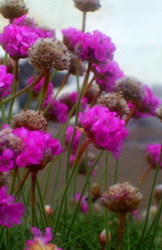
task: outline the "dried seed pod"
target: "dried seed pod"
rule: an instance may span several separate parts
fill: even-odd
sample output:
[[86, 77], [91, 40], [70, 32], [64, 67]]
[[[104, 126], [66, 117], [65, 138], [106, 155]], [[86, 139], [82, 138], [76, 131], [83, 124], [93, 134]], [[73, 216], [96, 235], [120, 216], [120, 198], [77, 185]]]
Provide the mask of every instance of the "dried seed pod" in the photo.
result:
[[81, 11], [86, 12], [93, 12], [97, 10], [101, 7], [100, 2], [100, 0], [74, 0], [75, 7]]

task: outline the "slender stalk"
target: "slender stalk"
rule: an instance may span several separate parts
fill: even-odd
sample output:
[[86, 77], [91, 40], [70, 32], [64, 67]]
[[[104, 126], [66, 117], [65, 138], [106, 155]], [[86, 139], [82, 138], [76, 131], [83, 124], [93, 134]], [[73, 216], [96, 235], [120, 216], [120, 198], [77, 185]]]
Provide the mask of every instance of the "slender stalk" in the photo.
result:
[[151, 169], [152, 168], [151, 165], [149, 166], [148, 167], [145, 171], [144, 173], [141, 177], [139, 181], [139, 185], [138, 186], [140, 187], [147, 176]]
[[80, 197], [78, 202], [74, 213], [73, 212], [73, 216], [70, 224], [68, 234], [67, 232], [67, 237], [69, 236], [71, 229], [73, 226], [73, 224], [75, 220], [78, 210], [80, 206], [81, 201], [85, 191], [87, 185], [92, 172], [98, 162], [100, 158], [103, 153], [103, 151], [101, 151], [96, 159], [94, 163], [90, 169], [88, 173], [83, 187], [81, 192]]
[[84, 33], [85, 32], [86, 20], [86, 14], [88, 13], [84, 12], [83, 13], [82, 26], [82, 32]]
[[119, 160], [117, 158], [115, 165], [115, 171], [114, 180], [114, 184], [118, 183], [117, 182], [117, 180], [118, 170]]
[[20, 91], [15, 94], [11, 95], [10, 97], [5, 99], [5, 100], [0, 103], [0, 106], [12, 100], [13, 99], [14, 99], [24, 93], [28, 91], [32, 88], [43, 78], [44, 74], [45, 73], [41, 73], [38, 78], [37, 78], [29, 85], [24, 88]]
[[84, 91], [83, 96], [85, 96], [88, 90], [91, 86], [94, 80], [95, 80], [95, 76], [94, 75], [86, 87]]
[[43, 73], [45, 74], [44, 79], [44, 80], [41, 96], [40, 106], [39, 110], [42, 111], [43, 110], [43, 106], [45, 99], [47, 95], [48, 88], [50, 80], [50, 70], [47, 70]]
[[91, 103], [90, 105], [91, 109], [95, 104], [97, 100], [98, 96], [99, 97], [103, 90], [101, 88], [98, 93]]
[[5, 109], [5, 105], [3, 105], [1, 106], [2, 116], [2, 124], [5, 124], [6, 122]]
[[118, 232], [117, 241], [117, 247], [119, 250], [120, 244], [123, 236], [126, 220], [126, 213], [120, 213], [120, 223]]
[[76, 76], [77, 84], [77, 90], [79, 96], [80, 90], [80, 83], [79, 79], [80, 81], [79, 74], [80, 76], [79, 67], [80, 58], [78, 56], [77, 62], [77, 66], [76, 70], [77, 72]]
[[11, 189], [10, 193], [13, 194], [14, 189], [16, 181], [16, 179], [18, 175], [18, 167], [15, 167], [13, 171], [13, 178], [12, 182]]
[[149, 200], [147, 208], [147, 212], [146, 217], [144, 224], [144, 227], [143, 227], [141, 239], [139, 243], [139, 249], [141, 249], [142, 244], [146, 230], [149, 218], [151, 204], [153, 196], [153, 194], [157, 178], [160, 167], [162, 156], [162, 146], [161, 148], [161, 152], [158, 163], [156, 168], [154, 177], [151, 189]]
[[24, 250], [25, 246], [25, 242], [24, 231], [22, 225], [20, 225], [20, 231], [22, 243], [22, 247]]
[[4, 60], [4, 65], [7, 66], [8, 55], [6, 51], [5, 53]]
[[10, 250], [10, 235], [9, 228], [6, 227], [6, 250]]
[[31, 172], [31, 200], [32, 216], [32, 227], [35, 227], [36, 223], [36, 215], [35, 206], [36, 202], [35, 195], [35, 188], [36, 180], [37, 172], [35, 171], [33, 172]]
[[52, 207], [54, 205], [54, 201], [56, 190], [57, 185], [60, 171], [61, 170], [62, 158], [62, 154], [61, 154], [59, 159], [59, 163], [57, 169], [55, 177], [53, 189], [51, 190], [53, 190], [52, 197]]
[[136, 110], [136, 106], [135, 105], [129, 114], [128, 114], [125, 120], [125, 125], [126, 127], [129, 121], [132, 117]]
[[51, 106], [53, 102], [56, 98], [65, 85], [68, 78], [70, 74], [69, 71], [65, 76], [60, 87], [57, 92], [54, 96], [51, 101], [44, 110], [43, 114], [45, 115]]
[[19, 184], [16, 189], [15, 194], [15, 198], [23, 186], [28, 177], [30, 173], [30, 171], [31, 170], [27, 169], [22, 178]]
[[73, 166], [71, 174], [68, 180], [64, 189], [64, 191], [61, 199], [58, 213], [55, 225], [53, 236], [54, 238], [56, 235], [56, 234], [60, 220], [61, 215], [63, 206], [64, 205], [64, 201], [67, 193], [75, 172], [77, 164], [85, 149], [91, 142], [90, 140], [87, 140], [86, 143], [83, 144], [78, 153], [76, 157], [76, 159], [74, 163], [74, 166]]
[[[105, 220], [106, 236], [106, 250], [110, 250], [109, 237], [109, 230], [108, 215], [108, 210], [109, 209], [105, 208]], [[105, 162], [105, 191], [108, 185], [108, 162], [109, 160], [108, 151], [106, 151]]]
[[49, 183], [49, 180], [50, 178], [53, 165], [53, 160], [51, 163], [50, 161], [50, 166], [48, 168], [48, 172], [45, 185], [44, 194], [43, 196], [45, 201], [46, 196]]
[[50, 78], [50, 83], [52, 81], [57, 73], [57, 70], [54, 70], [51, 75]]

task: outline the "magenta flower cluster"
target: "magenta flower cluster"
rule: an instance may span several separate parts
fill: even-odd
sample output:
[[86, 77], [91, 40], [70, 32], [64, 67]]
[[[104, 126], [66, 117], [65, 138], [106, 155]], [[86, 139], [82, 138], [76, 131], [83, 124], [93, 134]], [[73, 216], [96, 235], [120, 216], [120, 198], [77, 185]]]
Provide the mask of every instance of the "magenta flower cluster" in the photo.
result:
[[[72, 154], [76, 154], [76, 152], [78, 148], [81, 135], [81, 132], [78, 130], [76, 130], [76, 132], [74, 140], [72, 146], [72, 151], [71, 149]], [[74, 131], [74, 127], [73, 127], [69, 125], [66, 131], [65, 136], [65, 144], [68, 148], [69, 143], [70, 144]]]
[[74, 51], [75, 47], [75, 46], [80, 40], [82, 35], [82, 31], [72, 27], [71, 27], [67, 29], [62, 29], [63, 36], [63, 40], [65, 44], [68, 48], [69, 50]]
[[[161, 152], [161, 145], [159, 144], [148, 144], [147, 147], [147, 154], [150, 160], [151, 160], [155, 167], [156, 167], [159, 161]], [[161, 159], [160, 167], [162, 167], [162, 161]]]
[[97, 82], [101, 88], [107, 92], [114, 92], [114, 89], [116, 80], [124, 76], [124, 74], [120, 68], [117, 62], [113, 60], [112, 61], [108, 61], [105, 65], [95, 65], [94, 63], [93, 67], [95, 76], [96, 83]]
[[2, 226], [9, 227], [13, 227], [15, 223], [16, 224], [21, 224], [20, 219], [24, 214], [25, 213], [25, 209], [23, 204], [19, 203], [15, 203], [15, 197], [12, 195], [7, 195], [7, 188], [4, 186], [3, 185], [0, 189], [0, 225]]
[[49, 250], [54, 250], [58, 248], [53, 244], [48, 242], [52, 240], [52, 235], [51, 230], [48, 226], [46, 229], [44, 236], [43, 235], [40, 229], [33, 227], [32, 226], [31, 231], [34, 237], [32, 240], [27, 240], [26, 245], [27, 243], [27, 248], [26, 246], [25, 250], [44, 249]]
[[0, 101], [5, 97], [10, 94], [11, 90], [11, 88], [13, 80], [13, 75], [9, 73], [7, 73], [7, 67], [3, 65], [1, 65], [0, 68]]
[[59, 141], [51, 138], [50, 134], [46, 133], [43, 131], [28, 131], [25, 127], [18, 128], [13, 130], [7, 126], [0, 132], [0, 171], [6, 172], [13, 168], [17, 166], [20, 167], [28, 167], [33, 164], [39, 167], [40, 164], [43, 167], [50, 161], [52, 160], [53, 156], [61, 153], [62, 149], [61, 145]]
[[4, 27], [3, 32], [4, 33], [0, 34], [0, 44], [3, 48], [11, 57], [15, 59], [20, 58], [26, 58], [27, 56], [28, 50], [31, 45], [37, 40], [38, 36], [36, 33], [31, 31], [31, 29], [25, 26], [19, 26], [11, 24], [9, 25]]
[[88, 138], [90, 138], [90, 139], [94, 146], [100, 149], [105, 150], [112, 152], [116, 159], [119, 156], [123, 141], [126, 137], [128, 133], [128, 131], [124, 126], [125, 123], [124, 120], [120, 120], [119, 117], [116, 117], [117, 113], [115, 112], [110, 112], [108, 108], [100, 106], [97, 106], [90, 109], [86, 112], [82, 114], [83, 113], [79, 113], [79, 116], [81, 124]]
[[89, 33], [83, 33], [81, 37], [79, 42], [76, 44], [75, 49], [76, 55], [77, 53], [82, 61], [87, 60], [88, 60], [94, 63], [101, 63], [99, 64], [105, 63], [109, 60], [112, 60], [114, 52], [116, 49], [115, 45], [112, 43], [111, 38], [107, 36], [101, 32], [97, 30], [93, 31], [93, 34]]

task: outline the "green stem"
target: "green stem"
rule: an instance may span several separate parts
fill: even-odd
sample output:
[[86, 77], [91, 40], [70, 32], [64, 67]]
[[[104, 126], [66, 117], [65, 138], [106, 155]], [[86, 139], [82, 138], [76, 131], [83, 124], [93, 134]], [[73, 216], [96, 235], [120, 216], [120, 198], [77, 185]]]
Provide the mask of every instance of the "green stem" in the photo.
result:
[[[103, 151], [101, 151], [98, 156], [94, 163], [90, 169], [88, 173], [83, 187], [81, 192], [80, 197], [78, 202], [74, 213], [73, 212], [73, 216], [69, 227], [72, 228], [73, 226], [73, 224], [75, 220], [78, 210], [80, 206], [81, 200], [83, 196], [87, 185], [92, 172], [98, 162], [100, 158], [103, 153]], [[68, 237], [71, 230], [70, 228], [67, 234], [67, 238]]]
[[13, 178], [12, 182], [11, 189], [10, 193], [13, 194], [14, 189], [16, 181], [16, 179], [18, 175], [18, 167], [15, 167], [13, 171]]
[[8, 55], [6, 51], [5, 53], [4, 60], [4, 65], [7, 66]]
[[114, 184], [118, 183], [117, 182], [118, 170], [119, 160], [117, 159], [115, 163], [115, 171], [114, 180]]
[[50, 83], [52, 81], [57, 73], [57, 70], [54, 70], [51, 75], [50, 78]]
[[[109, 230], [108, 215], [108, 210], [109, 209], [105, 208], [105, 220], [106, 236], [106, 250], [110, 250], [109, 237]], [[108, 151], [106, 151], [105, 162], [105, 191], [108, 185], [108, 164], [109, 158]]]
[[47, 95], [48, 88], [50, 80], [50, 70], [46, 70], [44, 73], [44, 75], [45, 73], [44, 80], [42, 91], [41, 97], [40, 106], [39, 110], [42, 111], [43, 110], [43, 106], [45, 99]]
[[35, 188], [36, 180], [37, 172], [33, 171], [35, 172], [31, 172], [31, 200], [32, 216], [32, 227], [35, 227], [36, 223], [36, 213], [35, 206], [36, 202], [35, 195]]
[[6, 250], [10, 250], [10, 235], [9, 228], [6, 228]]
[[86, 20], [86, 16], [87, 12], [83, 12], [82, 26], [82, 32], [84, 33], [85, 32]]
[[143, 229], [141, 239], [139, 245], [139, 249], [141, 249], [142, 243], [146, 230], [148, 222], [150, 211], [151, 204], [153, 196], [155, 186], [157, 178], [161, 163], [162, 155], [162, 148], [161, 146], [161, 151], [158, 163], [156, 167], [155, 173], [152, 186], [151, 189], [149, 200], [148, 204], [147, 209], [146, 219], [145, 220]]
[[47, 192], [47, 189], [49, 184], [49, 180], [50, 178], [53, 165], [53, 160], [51, 163], [50, 161], [50, 166], [48, 168], [48, 172], [45, 185], [44, 193], [43, 198], [44, 196], [44, 200], [45, 200]]
[[61, 169], [62, 159], [62, 155], [61, 153], [59, 160], [59, 162], [56, 173], [54, 183], [52, 197], [52, 207], [54, 205], [54, 201], [56, 190], [57, 185], [60, 171]]
[[2, 124], [5, 124], [6, 122], [5, 109], [5, 105], [3, 105], [1, 106], [2, 116]]

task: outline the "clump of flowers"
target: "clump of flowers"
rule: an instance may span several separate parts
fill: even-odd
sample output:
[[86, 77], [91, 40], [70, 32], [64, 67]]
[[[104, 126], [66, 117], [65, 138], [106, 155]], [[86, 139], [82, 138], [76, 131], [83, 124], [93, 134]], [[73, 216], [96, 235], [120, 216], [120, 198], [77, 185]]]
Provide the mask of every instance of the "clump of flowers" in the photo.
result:
[[104, 65], [93, 65], [93, 70], [95, 75], [95, 79], [97, 83], [100, 87], [101, 88], [107, 92], [114, 92], [115, 90], [115, 84], [116, 80], [121, 79], [119, 78], [124, 77], [124, 73], [123, 72], [120, 68], [117, 62], [113, 60], [114, 61], [109, 61]]
[[[67, 121], [69, 109], [67, 105], [57, 100], [54, 100], [45, 115], [46, 118], [49, 122], [49, 120], [57, 123], [65, 123]], [[44, 110], [48, 105], [49, 104], [50, 104], [52, 100], [52, 96], [50, 96], [45, 100], [44, 105]]]
[[82, 35], [82, 31], [72, 27], [71, 27], [67, 29], [62, 29], [63, 38], [63, 42], [67, 47], [70, 51], [74, 52], [75, 46], [80, 40]]
[[109, 109], [101, 106], [97, 106], [90, 109], [86, 112], [82, 114], [83, 113], [79, 113], [79, 116], [81, 124], [88, 138], [90, 139], [94, 146], [100, 149], [110, 151], [117, 159], [119, 155], [122, 145], [123, 140], [125, 139], [128, 133], [127, 129], [124, 126], [124, 121], [119, 119], [120, 118], [116, 117], [117, 113], [113, 112], [110, 112]]
[[31, 63], [41, 71], [44, 70], [49, 70], [53, 68], [57, 70], [65, 70], [69, 68], [70, 62], [70, 56], [67, 47], [60, 41], [53, 37], [54, 38], [39, 38], [34, 45], [31, 46], [29, 50], [29, 59]]
[[[36, 85], [33, 89], [33, 97], [36, 98], [38, 97], [39, 93], [40, 93], [43, 86], [44, 80], [44, 76]], [[48, 85], [47, 95], [48, 97], [52, 95], [53, 93], [53, 84], [50, 82]], [[32, 77], [30, 77], [27, 84], [29, 85], [33, 82], [34, 78]], [[36, 78], [37, 80], [37, 77]]]
[[97, 10], [101, 7], [100, 2], [100, 0], [73, 0], [76, 8], [83, 12], [93, 12]]
[[109, 108], [109, 109], [111, 112], [115, 112], [120, 116], [122, 117], [124, 114], [128, 114], [129, 112], [129, 110], [128, 105], [126, 101], [122, 96], [120, 93], [106, 93], [106, 94], [102, 96], [99, 98], [98, 99], [98, 104], [99, 104], [105, 107]]
[[25, 3], [24, 0], [3, 0], [2, 2], [1, 0], [0, 7], [0, 12], [3, 16], [4, 18], [8, 19], [12, 22], [14, 18], [17, 18], [22, 16], [27, 13], [28, 13], [28, 8], [27, 8]]
[[82, 61], [87, 60], [94, 63], [101, 64], [105, 63], [109, 60], [112, 60], [113, 58], [113, 54], [116, 49], [115, 45], [112, 43], [111, 38], [107, 36], [101, 32], [97, 30], [93, 31], [93, 34], [89, 33], [83, 33], [81, 37], [79, 42], [76, 44], [75, 49], [76, 55], [77, 53]]
[[[161, 145], [159, 144], [148, 144], [147, 147], [147, 152], [146, 157], [147, 161], [150, 165], [152, 168], [156, 168], [157, 165], [159, 161], [161, 152]], [[162, 161], [161, 159], [160, 166], [161, 168], [162, 166]]]
[[57, 250], [57, 246], [52, 243], [48, 243], [52, 240], [52, 235], [51, 230], [48, 226], [46, 229], [44, 236], [43, 235], [40, 229], [33, 227], [32, 226], [31, 231], [34, 237], [32, 240], [27, 240], [26, 245], [27, 243], [27, 248], [26, 246], [25, 250], [43, 249], [42, 250], [44, 249], [49, 250]]
[[11, 58], [16, 59], [23, 58], [27, 58], [28, 55], [27, 55], [29, 47], [34, 44], [38, 37], [36, 33], [31, 31], [30, 28], [29, 28], [25, 26], [19, 26], [11, 24], [9, 25], [4, 27], [3, 32], [4, 33], [0, 34], [0, 44], [3, 48], [10, 56]]
[[4, 186], [3, 185], [0, 189], [0, 225], [2, 226], [9, 227], [13, 227], [15, 223], [16, 224], [20, 225], [21, 224], [20, 219], [24, 214], [25, 213], [25, 209], [23, 204], [19, 203], [15, 203], [15, 197], [12, 195], [7, 195], [7, 188]]
[[0, 65], [0, 101], [8, 95], [10, 94], [11, 90], [11, 88], [13, 80], [13, 75], [9, 73], [7, 73], [7, 67], [3, 65]]
[[43, 112], [31, 110], [22, 110], [11, 118], [11, 127], [14, 129], [22, 127], [24, 127], [28, 129], [30, 131], [45, 129], [47, 122], [42, 113]]

